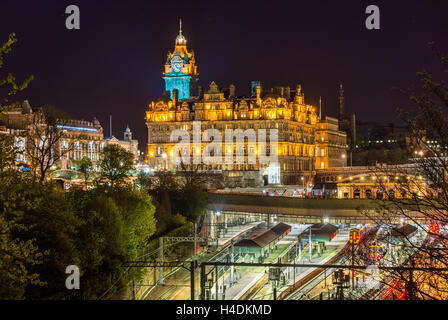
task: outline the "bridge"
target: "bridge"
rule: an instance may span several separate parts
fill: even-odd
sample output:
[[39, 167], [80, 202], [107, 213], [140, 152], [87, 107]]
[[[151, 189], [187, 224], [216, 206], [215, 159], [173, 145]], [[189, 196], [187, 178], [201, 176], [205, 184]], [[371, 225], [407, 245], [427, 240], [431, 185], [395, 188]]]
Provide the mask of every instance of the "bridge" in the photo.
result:
[[292, 197], [268, 196], [252, 194], [220, 193], [210, 192], [208, 208], [211, 212], [215, 212], [235, 214], [244, 214], [275, 215], [279, 217], [279, 221], [284, 221], [310, 223], [326, 221], [332, 223], [345, 223], [374, 222], [359, 211], [359, 208], [374, 209], [378, 200], [362, 199], [308, 199]]

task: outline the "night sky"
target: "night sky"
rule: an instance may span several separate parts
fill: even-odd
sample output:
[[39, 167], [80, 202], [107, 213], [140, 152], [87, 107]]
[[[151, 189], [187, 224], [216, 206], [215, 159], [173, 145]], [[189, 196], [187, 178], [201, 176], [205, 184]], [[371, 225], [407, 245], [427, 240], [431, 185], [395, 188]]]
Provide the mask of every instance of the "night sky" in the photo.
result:
[[[392, 87], [406, 88], [415, 82], [415, 73], [421, 69], [440, 70], [438, 62], [426, 46], [429, 41], [435, 41], [439, 49], [448, 53], [448, 0], [434, 1], [299, 1], [200, 1], [126, 1], [2, 0], [0, 4], [0, 42], [6, 40], [9, 32], [15, 32], [19, 40], [0, 75], [9, 70], [19, 78], [32, 74], [36, 77], [30, 86], [19, 98], [29, 100], [33, 106], [50, 104], [87, 121], [97, 117], [103, 125], [105, 136], [109, 136], [109, 114], [113, 115], [113, 134], [121, 139], [127, 123], [131, 127], [142, 151], [146, 142], [144, 115], [148, 103], [161, 95], [163, 90], [161, 74], [168, 50], [172, 50], [178, 30], [178, 21], [181, 17], [188, 48], [194, 48], [200, 76], [199, 83], [207, 88], [212, 80], [224, 88], [233, 83], [237, 86], [237, 95], [249, 95], [250, 80], [262, 80], [266, 86], [302, 84], [307, 103], [317, 104], [319, 96], [323, 96], [323, 112], [331, 116], [337, 116], [337, 92], [340, 81], [344, 83], [347, 113], [356, 112], [359, 120], [394, 122], [397, 106], [406, 106], [407, 100]], [[370, 31], [365, 28], [365, 8], [370, 4], [378, 5], [381, 11], [381, 30]], [[81, 30], [67, 30], [65, 26], [65, 8], [70, 4], [79, 5], [81, 12]]]

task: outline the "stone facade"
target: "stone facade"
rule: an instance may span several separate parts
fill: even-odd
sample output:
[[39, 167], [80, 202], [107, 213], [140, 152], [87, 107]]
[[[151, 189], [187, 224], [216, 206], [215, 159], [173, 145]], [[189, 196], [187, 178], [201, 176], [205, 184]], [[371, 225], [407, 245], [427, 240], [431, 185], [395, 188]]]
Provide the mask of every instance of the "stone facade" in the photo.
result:
[[[172, 74], [174, 69], [173, 60], [177, 51], [184, 60], [176, 66], [177, 73], [197, 77], [197, 67], [186, 46], [186, 40], [181, 31], [176, 40], [174, 57], [170, 52], [163, 74], [166, 84], [166, 91], [162, 97], [150, 103], [146, 112], [146, 123], [148, 131], [147, 161], [155, 171], [168, 170], [172, 171], [181, 170], [180, 166], [173, 161], [173, 157], [178, 157], [176, 146], [177, 140], [172, 142], [170, 136], [174, 130], [184, 130], [189, 133], [190, 143], [188, 156], [203, 155], [211, 140], [195, 143], [193, 139], [195, 123], [200, 123], [200, 134], [209, 129], [215, 129], [221, 134], [222, 140], [218, 147], [223, 157], [230, 155], [236, 160], [238, 154], [243, 154], [245, 158], [244, 162], [198, 163], [193, 167], [193, 160], [184, 170], [212, 171], [222, 173], [224, 180], [243, 186], [257, 186], [269, 184], [301, 184], [305, 176], [307, 181], [313, 176], [316, 164], [316, 147], [325, 150], [325, 154], [319, 157], [319, 165], [323, 160], [327, 167], [342, 164], [340, 152], [345, 154], [346, 135], [338, 130], [336, 119], [329, 118], [320, 121], [316, 107], [306, 103], [304, 94], [299, 84], [294, 91], [287, 87], [276, 87], [266, 92], [259, 81], [253, 81], [252, 95], [247, 97], [236, 96], [236, 87], [232, 84], [227, 88], [221, 88], [213, 81], [205, 92], [199, 91], [198, 96], [191, 94], [185, 97], [183, 84], [176, 84], [167, 79], [167, 74]], [[277, 163], [264, 164], [259, 162], [260, 142], [256, 144], [235, 142], [230, 145], [224, 143], [226, 130], [252, 130], [258, 138], [265, 130], [267, 137], [265, 155], [277, 154]], [[278, 143], [276, 147], [270, 142], [272, 129], [278, 131]], [[317, 135], [324, 136], [326, 140], [318, 144], [316, 140]], [[257, 154], [257, 162], [248, 161], [251, 154]]]

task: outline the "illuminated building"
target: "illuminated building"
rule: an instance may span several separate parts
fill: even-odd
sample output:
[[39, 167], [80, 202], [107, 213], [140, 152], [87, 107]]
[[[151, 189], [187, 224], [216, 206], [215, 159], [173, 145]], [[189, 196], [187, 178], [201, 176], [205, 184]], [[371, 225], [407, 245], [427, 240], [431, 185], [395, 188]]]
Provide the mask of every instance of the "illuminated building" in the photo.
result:
[[427, 190], [426, 183], [421, 176], [408, 175], [408, 176], [399, 174], [394, 176], [384, 175], [365, 175], [351, 176], [345, 179], [339, 178], [337, 185], [338, 192], [337, 197], [340, 199], [377, 199], [381, 200], [386, 199], [401, 199], [412, 198], [414, 195], [421, 194], [421, 190]]
[[[328, 139], [318, 145], [327, 152], [318, 159], [328, 165], [340, 165], [344, 161], [334, 161], [342, 155], [334, 152], [345, 152], [344, 148], [346, 136], [337, 130], [337, 120], [326, 118], [319, 127], [320, 121], [315, 107], [305, 103], [305, 98], [300, 84], [293, 91], [288, 87], [275, 87], [268, 91], [263, 90], [262, 84], [258, 81], [252, 81], [252, 95], [248, 97], [237, 97], [235, 85], [231, 85], [227, 88], [221, 88], [213, 81], [205, 92], [200, 91], [198, 95], [185, 94], [187, 79], [190, 83], [190, 89], [196, 82], [197, 72], [193, 53], [187, 51], [185, 39], [181, 31], [176, 40], [175, 53], [168, 53], [168, 59], [163, 76], [167, 85], [164, 95], [149, 104], [146, 114], [146, 123], [148, 130], [148, 140], [147, 159], [150, 166], [156, 171], [196, 170], [222, 173], [226, 185], [236, 185], [231, 182], [236, 180], [240, 186], [257, 186], [269, 184], [302, 184], [301, 177], [307, 177], [307, 181], [311, 180], [315, 169], [316, 159], [316, 133], [323, 135]], [[201, 132], [210, 129], [216, 129], [224, 137], [227, 129], [253, 130], [257, 138], [264, 129], [268, 135], [272, 129], [278, 130], [278, 139], [277, 150], [269, 141], [266, 148], [266, 155], [276, 152], [278, 159], [277, 163], [263, 164], [258, 160], [252, 164], [246, 156], [243, 163], [232, 162], [191, 164], [181, 167], [172, 160], [176, 156], [174, 147], [177, 142], [170, 142], [170, 134], [175, 130], [183, 129], [188, 132], [191, 140], [188, 156], [203, 155], [206, 147], [210, 141], [193, 144], [194, 124], [199, 120], [201, 124]], [[223, 138], [219, 149], [224, 157], [231, 154], [234, 160], [240, 154], [247, 155], [260, 153], [259, 142], [255, 146], [246, 142], [226, 145]], [[190, 64], [180, 63], [178, 57], [185, 57]], [[183, 83], [171, 81], [179, 76]], [[177, 67], [174, 66], [176, 56]], [[337, 136], [337, 142], [332, 138]]]
[[[94, 117], [93, 121], [88, 121], [71, 119], [67, 119], [57, 125], [57, 128], [63, 131], [62, 137], [55, 148], [54, 152], [63, 154], [55, 164], [56, 168], [61, 169], [76, 169], [76, 161], [84, 157], [90, 158], [94, 165], [100, 160], [100, 153], [105, 144], [103, 140], [103, 128], [98, 120]], [[5, 126], [11, 134], [17, 135], [28, 130], [33, 136], [33, 120], [38, 112], [40, 112], [40, 108], [31, 108], [29, 102], [25, 100], [22, 104], [2, 113], [1, 124]], [[19, 155], [20, 157], [19, 162], [25, 162], [28, 160], [26, 156], [25, 147], [30, 152], [31, 145], [29, 141], [24, 137], [17, 136], [19, 149], [25, 151]]]
[[56, 163], [57, 167], [61, 169], [76, 169], [76, 161], [86, 157], [90, 159], [95, 166], [100, 159], [100, 154], [104, 146], [103, 135], [103, 129], [99, 121], [95, 117], [93, 121], [75, 120], [69, 120], [65, 122], [63, 126], [57, 126], [63, 130], [64, 134], [60, 142], [59, 150], [63, 155]]
[[318, 124], [316, 130], [316, 168], [321, 169], [339, 167], [345, 167], [347, 164], [346, 146], [347, 136], [345, 132], [339, 131], [338, 120], [330, 117], [326, 117], [325, 120], [321, 120]]
[[167, 60], [165, 64], [165, 69], [163, 74], [163, 78], [165, 81], [165, 90], [170, 92], [170, 98], [173, 98], [173, 90], [178, 89], [178, 99], [189, 99], [196, 91], [196, 84], [198, 80], [198, 76], [197, 67], [195, 63], [195, 58], [193, 50], [188, 51], [187, 46], [187, 42], [182, 33], [182, 25], [180, 21], [179, 35], [176, 38], [174, 51], [173, 53], [169, 52], [167, 56]]
[[104, 141], [108, 144], [114, 144], [118, 145], [126, 150], [130, 152], [134, 155], [134, 159], [138, 161], [139, 155], [138, 144], [138, 140], [132, 138], [132, 132], [129, 127], [128, 125], [124, 133], [124, 139], [120, 140], [113, 136], [111, 137], [104, 138]]

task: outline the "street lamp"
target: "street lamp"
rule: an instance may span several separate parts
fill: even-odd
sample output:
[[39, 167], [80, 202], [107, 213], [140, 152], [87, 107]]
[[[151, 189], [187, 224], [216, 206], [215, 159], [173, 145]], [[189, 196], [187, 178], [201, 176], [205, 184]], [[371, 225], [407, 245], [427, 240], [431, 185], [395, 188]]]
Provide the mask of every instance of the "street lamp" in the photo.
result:
[[301, 178], [302, 184], [302, 194], [304, 198], [305, 192], [304, 179], [303, 175]]
[[312, 258], [312, 250], [311, 252], [312, 246], [312, 231], [317, 231], [321, 230], [324, 226], [323, 225], [319, 228], [312, 228], [312, 226], [309, 227], [309, 242], [308, 240], [309, 248], [309, 262], [311, 262]]

